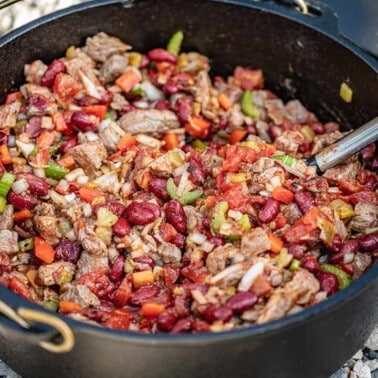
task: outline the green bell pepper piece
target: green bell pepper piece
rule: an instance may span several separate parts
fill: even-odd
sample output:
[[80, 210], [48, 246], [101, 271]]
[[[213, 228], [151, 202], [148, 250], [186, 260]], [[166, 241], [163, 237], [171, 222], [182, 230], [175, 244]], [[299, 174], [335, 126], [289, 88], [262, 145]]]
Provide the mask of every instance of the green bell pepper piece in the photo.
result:
[[65, 176], [69, 171], [68, 169], [64, 168], [53, 162], [50, 162], [46, 168], [45, 169], [45, 173], [46, 177], [51, 178], [57, 180], [59, 180], [65, 177]]
[[333, 274], [337, 277], [339, 284], [340, 289], [343, 289], [350, 285], [353, 281], [351, 277], [346, 272], [339, 268], [333, 265], [329, 264], [322, 264], [320, 268], [322, 272], [334, 273]]
[[29, 238], [18, 242], [18, 245], [21, 252], [29, 251], [34, 249], [34, 238]]
[[7, 201], [5, 197], [1, 197], [0, 195], [0, 212], [1, 214], [4, 210], [7, 203]]
[[244, 114], [253, 118], [258, 118], [260, 115], [260, 110], [254, 105], [253, 100], [253, 95], [251, 91], [250, 90], [246, 90], [243, 94], [243, 96], [241, 102], [241, 107]]
[[184, 35], [183, 31], [179, 30], [180, 31], [176, 31], [171, 37], [167, 45], [167, 51], [168, 51], [174, 55], [178, 55], [180, 51], [183, 39], [184, 39]]
[[238, 223], [242, 227], [243, 231], [249, 231], [251, 228], [251, 224], [249, 218], [247, 214], [244, 214], [241, 218]]
[[177, 195], [177, 187], [172, 178], [169, 178], [167, 181], [166, 187], [168, 194], [172, 200], [177, 200], [180, 202], [184, 205], [190, 204], [195, 202], [196, 200], [202, 196], [203, 192], [202, 190], [194, 190], [186, 193], [181, 196], [181, 197]]

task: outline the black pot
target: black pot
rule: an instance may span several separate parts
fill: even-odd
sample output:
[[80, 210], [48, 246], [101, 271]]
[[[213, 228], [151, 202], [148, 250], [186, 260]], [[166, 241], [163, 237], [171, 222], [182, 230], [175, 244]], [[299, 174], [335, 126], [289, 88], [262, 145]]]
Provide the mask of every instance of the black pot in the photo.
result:
[[[21, 84], [24, 63], [39, 58], [48, 61], [63, 55], [67, 45], [83, 45], [86, 37], [100, 31], [119, 36], [139, 50], [146, 51], [153, 47], [164, 45], [168, 37], [177, 29], [185, 30], [184, 50], [198, 50], [211, 58], [218, 74], [229, 74], [235, 65], [262, 67], [265, 73], [267, 86], [286, 99], [296, 97], [323, 119], [338, 120], [345, 128], [356, 127], [377, 115], [378, 92], [377, 61], [338, 35], [335, 17], [325, 6], [312, 3], [310, 16], [302, 15], [286, 1], [280, 3], [268, 2], [257, 3], [245, 0], [223, 1], [178, 0], [164, 1], [128, 1], [102, 0], [84, 4], [43, 18], [3, 38], [0, 42], [0, 85], [2, 97], [9, 88]], [[50, 327], [40, 324], [27, 332], [6, 317], [0, 317], [0, 357], [24, 377], [210, 377], [325, 377], [333, 372], [364, 343], [378, 321], [378, 267], [376, 263], [361, 279], [323, 303], [302, 312], [268, 324], [216, 334], [186, 335], [145, 335], [100, 328], [59, 315], [53, 316], [63, 321], [73, 333], [75, 338], [73, 350], [55, 355], [37, 345], [42, 340], [60, 341]], [[49, 314], [45, 310], [20, 298], [5, 288], [0, 286], [0, 299], [16, 310], [21, 307], [38, 310], [40, 314]], [[354, 92], [353, 103], [345, 104], [338, 95], [341, 82], [348, 81]]]

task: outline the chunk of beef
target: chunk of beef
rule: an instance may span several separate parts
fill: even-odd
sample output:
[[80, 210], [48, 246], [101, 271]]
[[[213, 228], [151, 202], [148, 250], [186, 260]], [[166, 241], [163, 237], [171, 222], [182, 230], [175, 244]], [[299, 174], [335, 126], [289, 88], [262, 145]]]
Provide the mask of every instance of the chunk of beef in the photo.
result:
[[0, 106], [0, 129], [12, 128], [15, 127], [17, 120], [17, 116], [19, 112], [21, 107], [21, 103], [19, 101], [15, 101], [15, 102], [5, 105]]
[[14, 210], [13, 205], [7, 205], [4, 210], [3, 213], [0, 214], [0, 230], [11, 230], [13, 227], [13, 216]]
[[354, 280], [359, 278], [370, 266], [372, 262], [372, 258], [369, 254], [358, 252], [357, 252], [355, 256], [352, 264], [354, 271], [353, 278]]
[[270, 136], [268, 132], [269, 128], [269, 125], [265, 122], [258, 120], [256, 123], [256, 130], [260, 138], [268, 143], [272, 143], [271, 137]]
[[269, 118], [272, 119], [275, 124], [278, 125], [282, 124], [288, 117], [288, 115], [282, 100], [278, 99], [270, 99], [272, 100], [267, 100], [265, 101], [265, 105]]
[[56, 262], [50, 264], [42, 265], [38, 268], [38, 278], [41, 283], [46, 286], [58, 285], [62, 285], [71, 282], [76, 268], [74, 264], [69, 262], [60, 261]]
[[231, 244], [226, 244], [226, 245], [215, 248], [212, 252], [208, 254], [206, 261], [206, 265], [208, 269], [211, 274], [215, 274], [225, 269], [227, 266], [232, 264], [235, 256], [239, 253], [239, 249], [235, 247]]
[[209, 280], [210, 285], [217, 285], [221, 287], [226, 287], [231, 286], [237, 284], [247, 271], [250, 267], [250, 263], [240, 262], [228, 267], [218, 273]]
[[241, 243], [241, 252], [247, 259], [251, 259], [252, 257], [271, 249], [271, 243], [269, 239], [268, 235], [261, 227], [257, 227], [242, 236]]
[[52, 245], [56, 245], [59, 243], [59, 239], [61, 235], [57, 227], [57, 218], [54, 216], [40, 216], [36, 215], [34, 218], [34, 224], [37, 230], [40, 234], [48, 243]]
[[48, 88], [34, 84], [26, 84], [21, 87], [21, 90], [25, 97], [28, 98], [29, 103], [28, 110], [28, 116], [39, 115], [44, 115], [48, 114], [51, 115], [57, 112], [58, 108], [53, 95]]
[[357, 174], [361, 169], [361, 166], [359, 162], [354, 162], [352, 163], [340, 164], [335, 167], [329, 169], [324, 172], [323, 177], [332, 182], [336, 182], [340, 180], [352, 180], [356, 178]]
[[101, 66], [99, 74], [100, 78], [103, 82], [108, 83], [112, 82], [122, 74], [124, 73], [128, 64], [128, 58], [123, 55], [116, 54], [112, 56]]
[[173, 244], [169, 243], [164, 243], [159, 246], [157, 251], [158, 253], [162, 258], [164, 264], [172, 264], [170, 263], [176, 264], [181, 262], [182, 255], [180, 249]]
[[78, 235], [78, 239], [81, 243], [84, 250], [91, 254], [102, 257], [107, 255], [107, 247], [105, 243], [99, 238], [97, 236], [94, 231], [93, 226], [89, 225], [84, 226], [86, 227], [81, 228]]
[[163, 133], [168, 131], [171, 129], [179, 128], [180, 126], [178, 119], [175, 113], [171, 111], [167, 110], [162, 110], [150, 109], [146, 110], [142, 109], [138, 109], [127, 113], [122, 116], [118, 121], [120, 126], [124, 131], [132, 134], [147, 133]]
[[111, 36], [103, 32], [99, 32], [95, 36], [87, 38], [86, 43], [84, 50], [87, 54], [95, 60], [101, 62], [105, 62], [111, 55], [118, 54], [122, 53], [131, 49], [132, 47], [122, 42], [119, 38]]
[[296, 154], [298, 151], [300, 146], [305, 143], [305, 138], [301, 132], [297, 131], [286, 130], [279, 136], [275, 139], [274, 144], [277, 149], [286, 153], [291, 154]]
[[371, 204], [364, 203], [358, 202], [355, 206], [354, 210], [356, 214], [352, 219], [350, 223], [350, 227], [354, 230], [360, 232], [365, 232], [367, 228], [373, 228], [378, 226], [378, 206]]
[[293, 123], [301, 123], [299, 124], [307, 123], [316, 122], [317, 120], [313, 113], [309, 112], [303, 105], [299, 100], [291, 100], [285, 105], [285, 109], [290, 119]]
[[80, 258], [77, 264], [77, 269], [75, 277], [76, 281], [82, 276], [88, 273], [93, 272], [100, 270], [109, 268], [109, 262], [107, 256], [100, 256], [94, 255], [86, 251], [83, 251], [80, 256]]
[[94, 174], [101, 166], [103, 162], [108, 156], [107, 152], [103, 144], [96, 142], [87, 142], [80, 145], [71, 148], [69, 152], [80, 167], [81, 167], [89, 174]]
[[193, 76], [195, 76], [198, 72], [203, 71], [209, 71], [210, 69], [209, 61], [207, 57], [197, 52], [189, 52], [184, 55], [184, 64], [180, 67], [180, 71], [189, 73]]
[[201, 105], [202, 110], [207, 109], [210, 103], [211, 97], [211, 90], [212, 86], [210, 78], [207, 72], [208, 71], [200, 71], [197, 76], [196, 79], [196, 84], [194, 88], [194, 95], [195, 101]]
[[99, 133], [99, 136], [101, 141], [105, 146], [108, 150], [112, 152], [117, 151], [117, 145], [122, 137], [125, 133], [118, 125], [118, 124], [112, 121], [106, 128]]
[[35, 60], [30, 64], [26, 64], [24, 67], [24, 72], [26, 79], [27, 82], [36, 84], [40, 85], [41, 79], [47, 68], [47, 65], [45, 64], [40, 60]]
[[96, 62], [87, 54], [79, 48], [75, 48], [74, 58], [66, 59], [64, 62], [68, 74], [75, 78], [76, 80], [80, 80], [79, 71], [83, 72], [93, 81], [97, 82], [97, 72], [95, 68]]
[[324, 148], [329, 145], [335, 142], [343, 137], [343, 133], [342, 133], [338, 130], [335, 131], [328, 134], [319, 135], [315, 136], [313, 147], [311, 153], [311, 154], [315, 154], [319, 152]]
[[81, 309], [86, 309], [90, 307], [96, 307], [100, 306], [100, 301], [96, 295], [90, 291], [88, 287], [84, 285], [79, 285], [74, 284], [70, 285], [66, 285], [63, 292], [60, 297], [60, 300], [67, 301], [71, 301], [76, 303], [80, 305]]
[[229, 116], [228, 121], [231, 128], [236, 128], [240, 127], [244, 124], [245, 118], [245, 117], [241, 110], [240, 104], [234, 104], [230, 110], [229, 112]]
[[0, 253], [4, 253], [9, 254], [14, 253], [19, 251], [18, 242], [18, 235], [16, 232], [8, 230], [0, 230]]

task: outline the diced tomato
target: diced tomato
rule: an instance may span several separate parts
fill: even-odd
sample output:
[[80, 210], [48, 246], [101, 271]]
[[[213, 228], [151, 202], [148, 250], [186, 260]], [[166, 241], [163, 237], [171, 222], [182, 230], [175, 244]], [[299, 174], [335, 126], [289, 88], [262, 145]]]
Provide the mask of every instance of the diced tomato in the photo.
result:
[[59, 73], [55, 78], [53, 90], [64, 102], [69, 102], [73, 100], [73, 98], [82, 88], [81, 84], [75, 79], [71, 76], [67, 74], [63, 73]]
[[119, 308], [121, 308], [125, 306], [132, 292], [132, 286], [128, 276], [126, 276], [122, 281], [121, 283], [115, 292], [113, 296], [113, 301], [115, 306]]
[[245, 130], [233, 130], [230, 135], [230, 144], [235, 144], [243, 140], [247, 134], [247, 131]]
[[168, 223], [162, 222], [159, 227], [159, 233], [163, 240], [167, 242], [169, 242], [173, 240], [176, 237], [177, 233], [176, 229], [170, 224]]
[[103, 324], [106, 328], [107, 327], [115, 329], [120, 329], [124, 330], [128, 329], [130, 322], [132, 318], [132, 312], [129, 310], [121, 309], [117, 309], [110, 312], [109, 317]]
[[181, 269], [181, 274], [185, 277], [192, 281], [192, 282], [199, 283], [203, 282], [208, 273], [206, 267], [204, 267], [202, 262], [198, 263], [189, 265], [188, 266]]
[[180, 273], [178, 268], [174, 268], [169, 265], [167, 265], [163, 266], [165, 282], [167, 287], [171, 287], [174, 283], [175, 284], [179, 277], [179, 275]]
[[350, 196], [350, 200], [353, 204], [357, 204], [359, 202], [375, 205], [377, 206], [378, 204], [378, 194], [374, 192], [370, 191], [359, 191], [361, 192], [354, 193]]
[[277, 187], [273, 190], [272, 195], [272, 197], [278, 201], [282, 202], [286, 204], [290, 204], [293, 201], [294, 197], [294, 193], [283, 187]]
[[141, 81], [141, 77], [135, 72], [133, 70], [129, 70], [124, 73], [117, 79], [116, 78], [115, 84], [121, 89], [126, 92], [128, 92], [137, 84]]
[[209, 121], [205, 120], [203, 117], [199, 116], [193, 116], [189, 121], [189, 122], [185, 124], [185, 128], [186, 132], [192, 136], [202, 138], [206, 138], [208, 134], [211, 125]]
[[30, 299], [31, 296], [30, 289], [27, 285], [18, 278], [16, 277], [12, 277], [9, 283], [9, 288], [17, 294], [27, 299]]
[[124, 134], [120, 140], [117, 145], [118, 150], [122, 152], [128, 150], [128, 149], [136, 144], [136, 140], [135, 139], [131, 134], [127, 133], [125, 134]]
[[253, 284], [250, 290], [258, 295], [265, 295], [269, 293], [272, 289], [272, 287], [269, 282], [267, 278], [263, 275], [261, 275], [257, 277]]
[[244, 146], [238, 145], [231, 145], [225, 147], [224, 151], [225, 155], [225, 160], [222, 165], [221, 170], [234, 173], [238, 172], [241, 163], [243, 162], [248, 163], [252, 163], [256, 162], [258, 158], [256, 152], [252, 149]]
[[78, 284], [82, 284], [86, 286], [95, 294], [100, 298], [104, 298], [111, 294], [116, 288], [108, 278], [107, 270], [104, 268], [96, 271], [92, 271], [81, 276], [77, 281]]
[[105, 105], [90, 105], [92, 106], [88, 106], [82, 107], [82, 109], [85, 113], [97, 116], [100, 120], [103, 120], [105, 118], [107, 110], [107, 106]]
[[21, 100], [23, 97], [21, 92], [20, 91], [16, 91], [18, 92], [9, 93], [6, 98], [5, 104], [7, 105], [16, 101], [17, 100]]
[[248, 90], [259, 89], [263, 88], [264, 83], [264, 79], [262, 70], [254, 70], [237, 66], [234, 72], [233, 79], [234, 77], [234, 83], [239, 86], [243, 89]]

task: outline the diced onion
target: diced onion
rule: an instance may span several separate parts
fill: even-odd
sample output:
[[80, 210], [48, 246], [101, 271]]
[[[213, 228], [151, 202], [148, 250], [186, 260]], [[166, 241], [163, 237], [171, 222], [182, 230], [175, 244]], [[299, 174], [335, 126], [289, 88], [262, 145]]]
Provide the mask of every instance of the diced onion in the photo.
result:
[[16, 139], [15, 135], [9, 135], [8, 138], [8, 146], [11, 147], [15, 147], [16, 145]]
[[16, 144], [18, 148], [20, 148], [21, 151], [25, 158], [27, 158], [34, 149], [35, 147], [35, 145], [31, 143], [26, 143], [19, 140], [16, 140]]
[[83, 85], [87, 94], [92, 97], [96, 99], [100, 100], [102, 96], [101, 95], [95, 84], [80, 70], [78, 72]]
[[207, 239], [206, 236], [200, 233], [196, 232], [193, 233], [188, 236], [188, 238], [189, 240], [198, 245], [202, 245], [206, 240]]
[[86, 138], [89, 142], [93, 142], [99, 140], [98, 134], [91, 131], [89, 131], [84, 134]]
[[20, 194], [25, 192], [28, 188], [29, 186], [26, 180], [22, 178], [22, 179], [15, 181], [12, 185], [12, 189], [16, 194]]
[[77, 168], [68, 173], [65, 177], [66, 180], [69, 181], [73, 181], [77, 179], [81, 176], [85, 176], [84, 170], [81, 168]]
[[136, 108], [143, 109], [148, 109], [150, 106], [148, 102], [146, 101], [142, 101], [143, 100], [139, 101], [134, 101], [133, 104]]
[[134, 137], [137, 142], [141, 144], [146, 145], [152, 148], [159, 148], [162, 142], [155, 138], [148, 136], [144, 134], [138, 134]]
[[146, 95], [149, 101], [156, 101], [160, 100], [164, 98], [163, 92], [161, 91], [150, 82], [149, 81], [145, 81], [140, 84], [140, 88], [142, 88]]
[[76, 197], [75, 193], [71, 193], [64, 196], [64, 197], [68, 203], [73, 203], [75, 201]]
[[240, 282], [238, 286], [238, 290], [241, 291], [248, 291], [255, 281], [264, 271], [264, 263], [260, 261], [255, 264], [245, 273]]
[[111, 119], [105, 119], [99, 124], [99, 128], [98, 130], [100, 135], [108, 126], [109, 126], [112, 121]]

